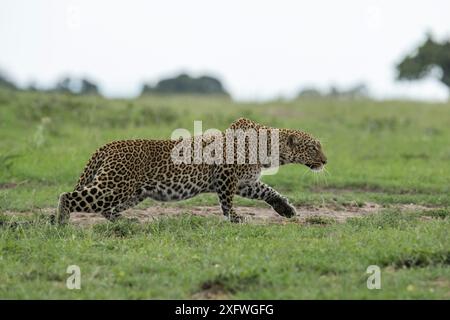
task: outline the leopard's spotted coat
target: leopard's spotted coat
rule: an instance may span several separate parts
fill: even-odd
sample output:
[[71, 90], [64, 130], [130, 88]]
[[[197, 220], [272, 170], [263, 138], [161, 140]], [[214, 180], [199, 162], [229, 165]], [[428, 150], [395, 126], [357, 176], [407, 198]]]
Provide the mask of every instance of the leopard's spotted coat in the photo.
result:
[[[237, 194], [246, 198], [263, 200], [273, 207], [276, 212], [283, 216], [290, 217], [296, 214], [294, 207], [289, 204], [288, 200], [272, 188], [259, 180], [263, 164], [176, 164], [172, 161], [171, 152], [178, 141], [168, 140], [127, 140], [109, 143], [96, 151], [87, 164], [74, 190], [60, 195], [56, 216], [57, 221], [62, 223], [67, 221], [71, 212], [99, 212], [108, 219], [113, 220], [120, 216], [120, 212], [135, 205], [148, 197], [160, 201], [180, 200], [190, 198], [201, 193], [210, 192], [217, 193], [223, 214], [233, 221], [241, 221], [241, 217], [236, 214], [233, 208], [233, 196]], [[288, 129], [279, 129], [279, 164], [300, 163], [314, 169], [322, 168], [327, 162], [319, 141], [305, 132]], [[241, 118], [232, 123], [230, 129], [273, 129], [247, 119]]]

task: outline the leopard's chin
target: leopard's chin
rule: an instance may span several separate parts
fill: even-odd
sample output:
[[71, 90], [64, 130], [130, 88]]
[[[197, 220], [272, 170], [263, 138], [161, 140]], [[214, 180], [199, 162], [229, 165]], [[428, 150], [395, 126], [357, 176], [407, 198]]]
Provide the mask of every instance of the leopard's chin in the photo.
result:
[[310, 164], [312, 165], [307, 165], [311, 170], [315, 172], [319, 172], [323, 171], [324, 167], [324, 164]]
[[320, 166], [312, 168], [310, 169], [314, 172], [322, 172], [324, 168], [324, 165], [320, 165]]

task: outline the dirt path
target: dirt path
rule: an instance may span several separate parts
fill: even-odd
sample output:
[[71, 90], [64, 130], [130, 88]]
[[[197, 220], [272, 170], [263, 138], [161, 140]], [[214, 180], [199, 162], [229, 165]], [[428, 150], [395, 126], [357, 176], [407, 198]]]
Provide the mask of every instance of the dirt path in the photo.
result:
[[[338, 207], [330, 205], [316, 206], [305, 206], [297, 207], [298, 216], [293, 219], [298, 222], [311, 222], [320, 223], [321, 220], [327, 219], [331, 219], [338, 222], [343, 222], [348, 218], [364, 216], [368, 214], [380, 212], [383, 208], [381, 205], [374, 203], [366, 203], [360, 207], [356, 205], [352, 206]], [[136, 218], [142, 222], [148, 222], [159, 218], [189, 214], [199, 216], [213, 216], [222, 217], [221, 211], [219, 206], [194, 206], [190, 207], [162, 206], [151, 206], [145, 209], [130, 209], [124, 212], [123, 216], [129, 218]], [[289, 220], [278, 215], [269, 207], [237, 207], [237, 212], [245, 217], [247, 222], [254, 223], [285, 223]], [[101, 215], [88, 213], [72, 213], [70, 220], [74, 224], [86, 226], [106, 221]], [[392, 206], [403, 211], [421, 211], [431, 209], [423, 206], [410, 204], [411, 205], [398, 205]], [[19, 212], [6, 211], [5, 214], [14, 215], [28, 215], [33, 212]], [[55, 211], [52, 207], [47, 209], [40, 209], [34, 212], [40, 212], [46, 214], [51, 214]]]

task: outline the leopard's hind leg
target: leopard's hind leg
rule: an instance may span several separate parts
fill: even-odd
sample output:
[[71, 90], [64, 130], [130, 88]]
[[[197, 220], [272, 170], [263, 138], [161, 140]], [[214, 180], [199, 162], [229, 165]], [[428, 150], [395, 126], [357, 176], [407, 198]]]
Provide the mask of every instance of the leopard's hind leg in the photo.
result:
[[63, 224], [67, 223], [70, 217], [70, 213], [75, 212], [97, 212], [97, 208], [100, 209], [104, 201], [99, 201], [98, 196], [99, 198], [102, 194], [97, 187], [93, 186], [94, 187], [82, 187], [81, 190], [75, 190], [77, 191], [63, 193], [60, 195], [55, 217], [55, 222], [59, 224]]
[[64, 223], [68, 221], [71, 212], [101, 213], [107, 220], [114, 221], [120, 217], [120, 213], [125, 210], [134, 206], [146, 198], [144, 194], [141, 190], [131, 193], [123, 192], [123, 190], [117, 189], [100, 188], [98, 185], [93, 185], [88, 187], [84, 187], [80, 190], [61, 194], [56, 215], [56, 221], [59, 223]]
[[59, 197], [59, 199], [55, 215], [50, 216], [53, 223], [65, 224], [69, 220], [71, 212], [77, 211], [76, 205], [76, 200], [78, 200], [78, 192], [83, 192], [87, 185], [92, 183], [98, 171], [102, 164], [104, 159], [104, 155], [103, 151], [105, 147], [102, 147], [95, 152], [90, 159], [86, 165], [75, 187], [75, 191], [62, 193]]

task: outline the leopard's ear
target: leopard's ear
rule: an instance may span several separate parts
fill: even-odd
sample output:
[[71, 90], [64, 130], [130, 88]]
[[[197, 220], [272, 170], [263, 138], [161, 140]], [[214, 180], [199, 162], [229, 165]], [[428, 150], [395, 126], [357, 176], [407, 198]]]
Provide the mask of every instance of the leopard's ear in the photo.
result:
[[288, 136], [287, 142], [288, 146], [293, 147], [299, 144], [300, 142], [297, 136], [293, 134], [292, 134]]

